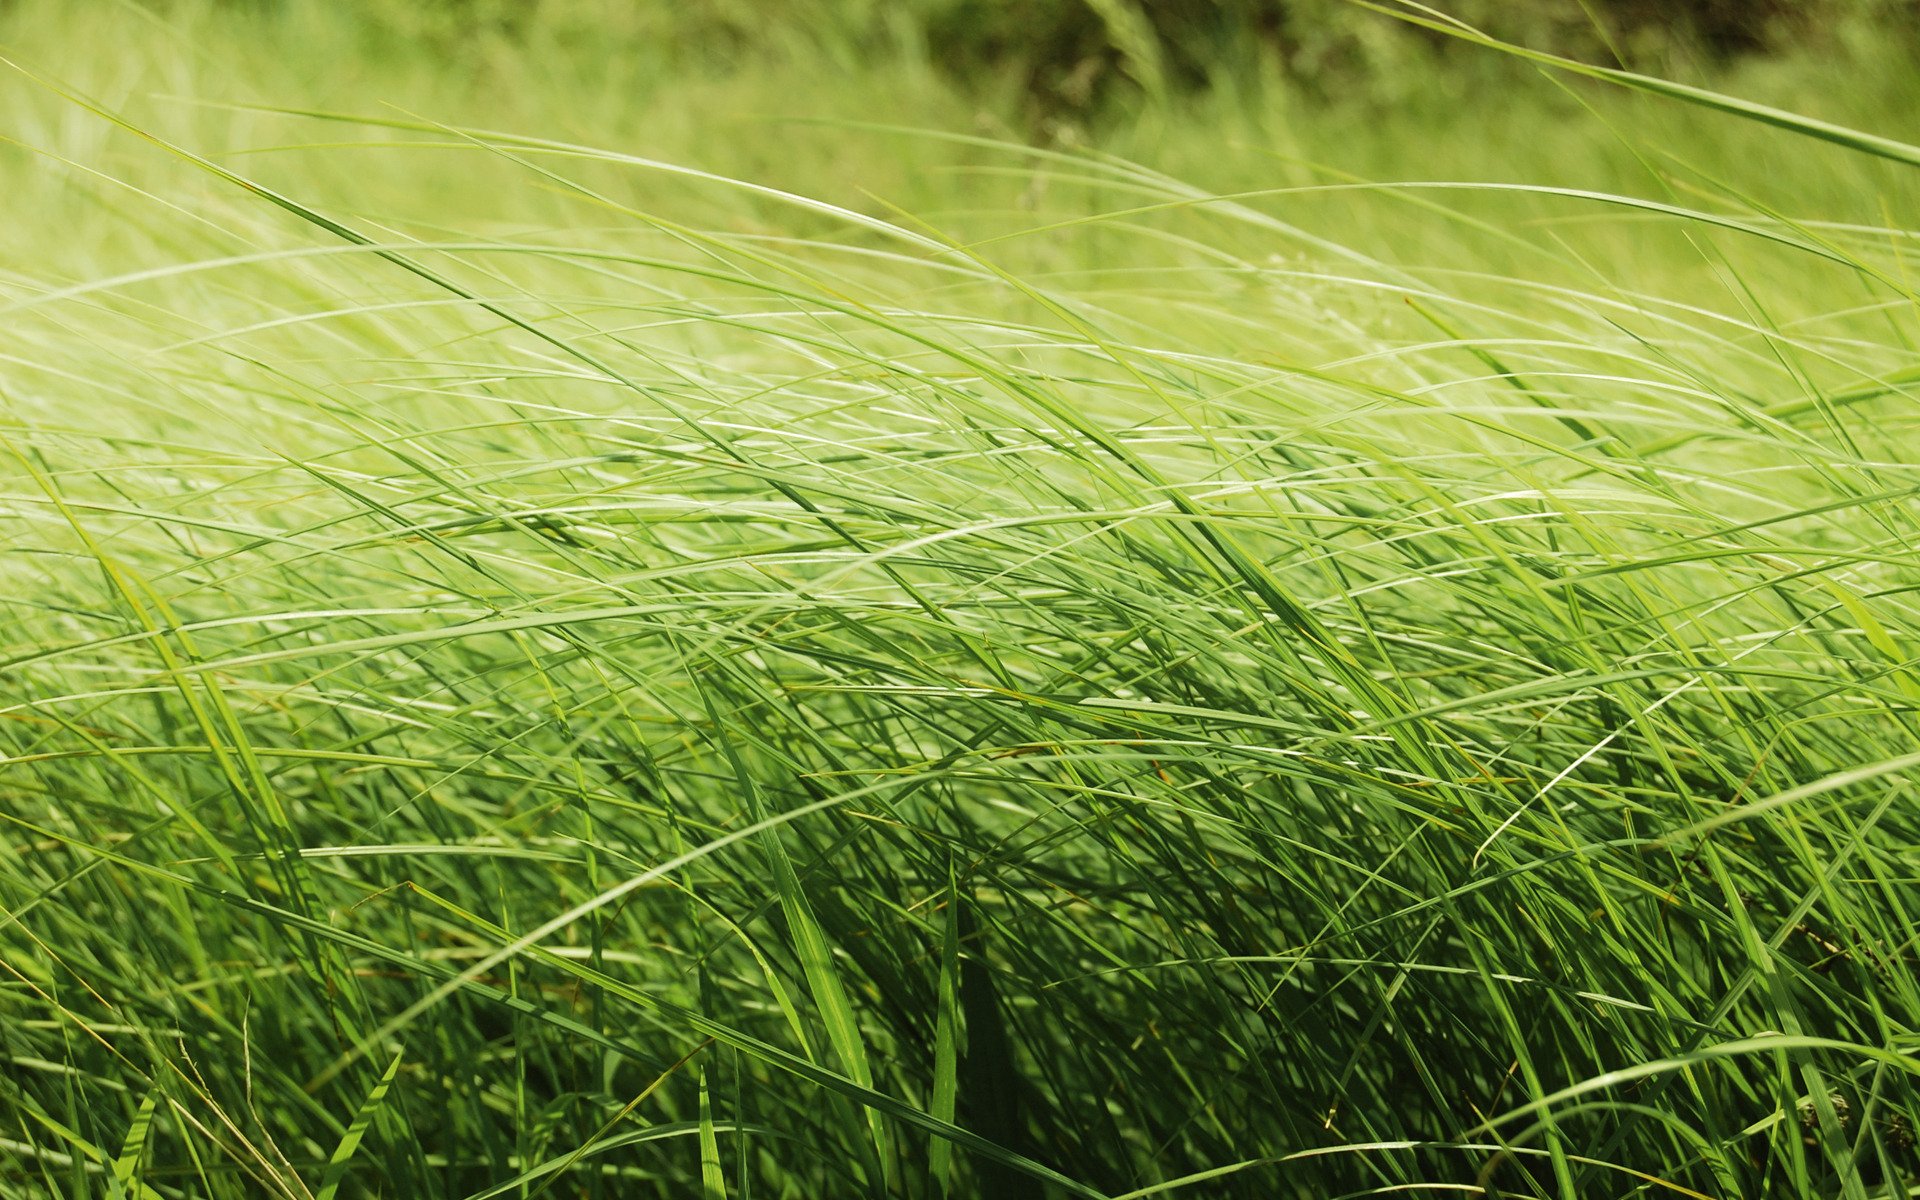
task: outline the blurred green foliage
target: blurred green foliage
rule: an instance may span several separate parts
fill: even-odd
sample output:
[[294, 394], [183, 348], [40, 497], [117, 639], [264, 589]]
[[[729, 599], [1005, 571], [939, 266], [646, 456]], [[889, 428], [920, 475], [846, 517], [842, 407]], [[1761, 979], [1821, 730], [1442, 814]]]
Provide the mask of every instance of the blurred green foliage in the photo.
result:
[[[942, 62], [962, 70], [1017, 62], [1035, 99], [1065, 108], [1084, 108], [1098, 101], [1121, 77], [1144, 89], [1204, 85], [1220, 70], [1243, 67], [1250, 56], [1278, 63], [1289, 77], [1312, 88], [1334, 91], [1393, 70], [1415, 48], [1442, 49], [1451, 39], [1396, 22], [1349, 0], [937, 0], [925, 7]], [[1588, 59], [1667, 65], [1676, 57], [1720, 57], [1756, 50], [1837, 22], [1874, 17], [1897, 6], [1877, 0], [1550, 0], [1455, 0], [1436, 6], [1451, 16], [1502, 38]]]
[[[1385, 16], [1395, 0], [1370, 5], [1340, 0], [694, 0], [673, 4], [616, 0], [358, 0], [378, 28], [455, 45], [522, 37], [534, 26], [593, 37], [640, 39], [721, 65], [796, 53], [857, 65], [883, 55], [920, 57], [958, 79], [1013, 85], [1036, 115], [1083, 114], [1132, 97], [1202, 88], [1224, 75], [1271, 70], [1311, 92], [1330, 94], [1371, 86], [1405, 69], [1413, 57], [1448, 53], [1452, 39]], [[1853, 26], [1908, 31], [1920, 26], [1919, 0], [1451, 0], [1433, 9], [1507, 40], [1586, 59], [1664, 73], [1825, 38]], [[283, 0], [228, 0], [271, 8]]]

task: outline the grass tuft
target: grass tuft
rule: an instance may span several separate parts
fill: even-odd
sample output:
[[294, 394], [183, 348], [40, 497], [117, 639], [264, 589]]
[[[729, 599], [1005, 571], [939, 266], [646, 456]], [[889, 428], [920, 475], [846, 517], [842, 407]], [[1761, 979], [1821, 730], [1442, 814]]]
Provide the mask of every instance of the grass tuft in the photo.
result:
[[[0, 1190], [11, 1197], [766, 1196], [1907, 1195], [1917, 1174], [1920, 557], [1920, 175], [1911, 141], [1796, 112], [1789, 65], [1761, 101], [1516, 49], [1407, 5], [1401, 17], [1575, 77], [1498, 100], [1535, 144], [1434, 146], [1411, 116], [1378, 143], [1338, 107], [1283, 135], [1243, 98], [1162, 99], [1091, 149], [1037, 148], [970, 131], [932, 83], [873, 124], [886, 74], [815, 88], [807, 122], [703, 116], [701, 139], [593, 116], [588, 78], [484, 96], [309, 10], [287, 29], [391, 88], [358, 104], [244, 64], [253, 18], [179, 12], [90, 67], [50, 46], [50, 16], [11, 12], [4, 181], [23, 213], [0, 263]], [[1119, 42], [1137, 11], [1097, 5]]]

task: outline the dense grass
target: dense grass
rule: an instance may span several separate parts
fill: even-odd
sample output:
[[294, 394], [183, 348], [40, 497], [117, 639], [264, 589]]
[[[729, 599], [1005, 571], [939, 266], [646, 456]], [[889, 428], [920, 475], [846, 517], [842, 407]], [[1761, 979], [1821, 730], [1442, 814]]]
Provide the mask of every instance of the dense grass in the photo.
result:
[[473, 79], [309, 9], [281, 24], [27, 8], [5, 26], [12, 57], [0, 250], [0, 1195], [163, 1197], [801, 1196], [1905, 1195], [1916, 1172], [1918, 658], [1920, 107], [1902, 49], [1866, 43], [1841, 64], [1774, 62], [1725, 83], [1891, 140], [1558, 74], [1421, 75], [1353, 106], [1309, 110], [1253, 87], [1136, 114], [1083, 151], [1006, 142], [995, 105], [898, 62], [635, 87], [586, 47], [553, 72], [500, 47]]

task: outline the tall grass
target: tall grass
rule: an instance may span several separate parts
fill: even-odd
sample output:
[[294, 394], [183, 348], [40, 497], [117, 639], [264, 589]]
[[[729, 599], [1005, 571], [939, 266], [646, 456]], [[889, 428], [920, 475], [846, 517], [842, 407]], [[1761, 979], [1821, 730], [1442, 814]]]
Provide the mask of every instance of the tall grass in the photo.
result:
[[[1131, 157], [860, 123], [859, 115], [964, 127], [966, 104], [927, 80], [881, 111], [884, 74], [806, 92], [828, 125], [713, 121], [591, 138], [593, 81], [476, 89], [371, 53], [316, 16], [302, 70], [370, 89], [359, 104], [248, 61], [243, 20], [113, 31], [33, 9], [15, 19], [0, 368], [0, 1193], [150, 1197], [829, 1196], [1906, 1195], [1916, 1172], [1916, 715], [1919, 174], [1780, 113], [1769, 123], [1570, 79], [1479, 101], [1516, 122], [1513, 144], [1433, 146], [1402, 126], [1404, 160], [1457, 173], [1373, 181], [1395, 144], [1352, 109], [1295, 136], [1229, 94], [1109, 134]], [[35, 39], [93, 28], [88, 63]], [[1348, 143], [1349, 160], [1318, 167], [1298, 137]]]

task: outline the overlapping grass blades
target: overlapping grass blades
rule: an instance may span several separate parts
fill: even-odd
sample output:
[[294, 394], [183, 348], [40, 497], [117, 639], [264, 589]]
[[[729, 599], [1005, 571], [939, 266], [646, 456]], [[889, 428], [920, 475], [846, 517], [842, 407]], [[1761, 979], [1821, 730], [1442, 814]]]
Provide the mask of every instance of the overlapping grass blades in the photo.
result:
[[[952, 138], [954, 205], [1045, 189], [1054, 208], [919, 214], [432, 119], [198, 106], [200, 142], [68, 88], [74, 144], [42, 148], [92, 169], [64, 185], [90, 241], [7, 266], [1, 332], [0, 633], [0, 1187], [28, 1195], [291, 1196], [1339, 1195], [1440, 1187], [1532, 1195], [1894, 1195], [1915, 1172], [1915, 457], [1914, 184], [1889, 184], [1886, 228], [1795, 211], [1675, 170], [1692, 198], [1575, 186], [1324, 184], [1215, 193], [1130, 160]], [[469, 178], [474, 212], [367, 208], [393, 181]], [[1403, 235], [1392, 254], [1325, 217], [1330, 198]], [[1613, 237], [1671, 261], [1630, 279], [1607, 267]], [[1532, 266], [1469, 269], [1428, 243]], [[265, 123], [285, 149], [237, 155]]]

